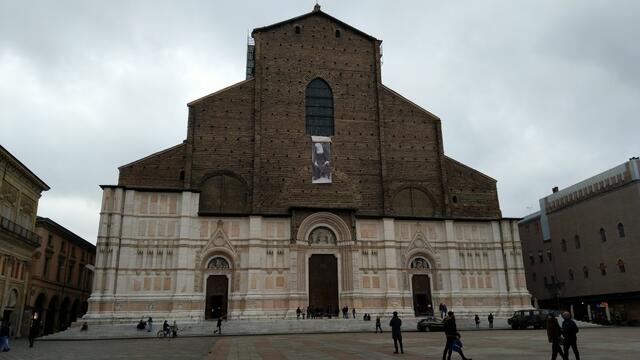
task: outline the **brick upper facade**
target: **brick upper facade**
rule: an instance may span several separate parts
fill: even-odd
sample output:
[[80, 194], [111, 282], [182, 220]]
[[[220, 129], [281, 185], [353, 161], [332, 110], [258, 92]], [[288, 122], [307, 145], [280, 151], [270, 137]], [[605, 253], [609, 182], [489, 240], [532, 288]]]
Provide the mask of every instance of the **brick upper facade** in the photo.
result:
[[[118, 185], [133, 188], [164, 189], [189, 189], [201, 192], [201, 213], [289, 214], [292, 208], [320, 208], [343, 209], [361, 216], [407, 216], [445, 218], [500, 218], [496, 181], [444, 155], [440, 119], [382, 84], [380, 62], [380, 41], [316, 9], [312, 12], [268, 27], [255, 29], [252, 35], [255, 41], [255, 69], [253, 77], [189, 103], [188, 136], [182, 144], [121, 167]], [[332, 184], [315, 184], [311, 183], [311, 137], [305, 132], [305, 90], [309, 81], [319, 77], [330, 85], [333, 95], [335, 131], [332, 137]], [[413, 202], [416, 194], [422, 197], [420, 212], [400, 210]]]

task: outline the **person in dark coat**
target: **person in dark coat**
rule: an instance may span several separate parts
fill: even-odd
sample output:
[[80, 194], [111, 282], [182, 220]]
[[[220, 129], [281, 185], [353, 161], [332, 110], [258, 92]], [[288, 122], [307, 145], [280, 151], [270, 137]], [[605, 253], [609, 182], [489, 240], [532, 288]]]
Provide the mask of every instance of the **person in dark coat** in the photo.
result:
[[494, 317], [492, 313], [491, 312], [488, 316], [488, 318], [489, 328], [493, 328], [493, 325]]
[[547, 318], [546, 328], [547, 332], [548, 340], [552, 345], [552, 360], [556, 360], [558, 353], [562, 359], [565, 359], [565, 355], [560, 346], [560, 343], [562, 331], [558, 323], [558, 320], [552, 315], [554, 314], [549, 314]]
[[457, 326], [455, 321], [455, 317], [453, 311], [449, 311], [447, 316], [444, 320], [444, 330], [446, 338], [446, 343], [442, 359], [445, 360], [451, 360], [451, 355], [455, 345], [457, 351], [461, 356], [463, 360], [473, 360], [469, 358], [466, 358], [462, 351], [462, 344], [460, 340], [460, 335], [457, 330]]
[[2, 321], [2, 322], [0, 326], [0, 348], [2, 352], [6, 352], [10, 351], [9, 340], [11, 333], [10, 323], [7, 321]]
[[562, 315], [564, 321], [562, 325], [562, 334], [564, 337], [564, 351], [565, 359], [569, 359], [569, 348], [572, 348], [576, 360], [580, 360], [579, 352], [577, 346], [577, 334], [579, 330], [576, 323], [571, 318], [571, 314], [568, 312], [564, 312]]
[[216, 324], [217, 329], [214, 332], [214, 334], [217, 333], [221, 335], [222, 319], [222, 317], [219, 317], [217, 321], [217, 326]]
[[400, 352], [404, 354], [403, 348], [401, 330], [402, 320], [398, 317], [398, 313], [394, 310], [392, 319], [390, 321], [389, 325], [392, 329], [392, 337], [394, 342], [395, 352], [393, 353], [398, 354], [398, 342], [400, 346]]
[[377, 333], [379, 329], [380, 333], [382, 333], [383, 332], [381, 326], [381, 321], [379, 316], [377, 316], [376, 321], [376, 330], [375, 332]]
[[474, 318], [475, 324], [477, 329], [478, 328], [479, 330], [480, 324], [480, 317], [476, 314]]
[[29, 330], [28, 339], [29, 343], [29, 347], [33, 347], [35, 339], [39, 334], [40, 332], [40, 322], [37, 320], [33, 320], [32, 324]]
[[296, 315], [298, 320], [300, 317], [302, 312], [299, 306], [296, 310]]

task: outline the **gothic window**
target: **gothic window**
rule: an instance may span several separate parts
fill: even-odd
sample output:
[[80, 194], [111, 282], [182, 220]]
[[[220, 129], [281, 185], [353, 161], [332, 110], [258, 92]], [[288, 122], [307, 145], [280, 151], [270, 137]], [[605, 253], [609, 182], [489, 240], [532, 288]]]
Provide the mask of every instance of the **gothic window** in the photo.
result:
[[18, 292], [16, 289], [12, 289], [9, 294], [9, 296], [6, 307], [9, 308], [15, 308], [17, 304], [18, 300]]
[[618, 226], [618, 231], [619, 237], [625, 237], [625, 233], [624, 226], [622, 223], [618, 223], [617, 228]]
[[326, 82], [320, 78], [316, 78], [309, 83], [305, 91], [306, 131], [307, 135], [326, 136], [330, 136], [334, 135], [334, 115], [332, 90]]
[[212, 269], [229, 269], [230, 267], [228, 262], [225, 258], [221, 257], [214, 257], [214, 258], [210, 260], [207, 266], [207, 268]]
[[617, 266], [619, 270], [619, 272], [623, 273], [626, 272], [625, 265], [622, 259], [618, 259], [617, 264]]
[[602, 228], [600, 228], [600, 232], [601, 242], [605, 242], [607, 241], [606, 234], [605, 230]]
[[423, 258], [416, 258], [412, 260], [411, 265], [410, 264], [411, 269], [420, 269], [418, 270], [426, 269], [430, 269], [430, 266], [427, 260]]
[[541, 265], [544, 261], [544, 260], [543, 256], [542, 251], [538, 251], [538, 256], [539, 262]]
[[535, 259], [532, 253], [529, 253], [529, 260], [531, 265], [534, 265], [535, 263]]
[[392, 206], [395, 213], [400, 216], [432, 216], [434, 213], [434, 207], [428, 195], [423, 191], [414, 187], [407, 187], [396, 193], [393, 199]]
[[574, 240], [574, 244], [576, 249], [580, 249], [581, 247], [580, 237], [577, 235], [575, 235]]
[[317, 227], [310, 233], [309, 238], [309, 244], [327, 245], [336, 244], [336, 238], [333, 232], [329, 228], [323, 227]]
[[201, 187], [199, 211], [205, 213], [244, 213], [248, 211], [248, 190], [246, 185], [236, 177], [228, 175], [216, 175], [205, 180]]
[[601, 273], [601, 275], [605, 276], [606, 274], [606, 265], [604, 263], [600, 263], [600, 266], [599, 266]]

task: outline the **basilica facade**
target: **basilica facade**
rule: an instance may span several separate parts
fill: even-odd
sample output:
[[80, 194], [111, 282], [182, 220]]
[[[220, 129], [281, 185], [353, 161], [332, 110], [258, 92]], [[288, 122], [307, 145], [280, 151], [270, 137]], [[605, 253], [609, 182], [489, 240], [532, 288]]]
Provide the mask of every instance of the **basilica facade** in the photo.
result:
[[120, 167], [118, 185], [103, 185], [94, 287], [85, 319], [113, 321], [151, 316], [193, 321], [226, 316], [230, 319], [277, 318], [295, 317], [297, 307], [333, 312], [346, 305], [359, 313], [386, 314], [396, 310], [405, 316], [430, 313], [440, 302], [460, 313], [506, 313], [529, 306], [516, 219], [502, 218], [494, 179], [444, 155], [440, 119], [381, 83], [381, 41], [325, 13], [317, 4], [312, 12], [270, 26], [254, 29], [247, 53], [247, 79], [189, 103], [187, 138], [180, 144]]

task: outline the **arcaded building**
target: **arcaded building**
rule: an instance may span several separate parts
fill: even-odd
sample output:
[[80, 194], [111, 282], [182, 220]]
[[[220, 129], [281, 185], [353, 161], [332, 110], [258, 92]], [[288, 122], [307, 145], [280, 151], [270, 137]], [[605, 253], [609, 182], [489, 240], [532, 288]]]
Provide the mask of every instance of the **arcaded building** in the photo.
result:
[[640, 161], [637, 157], [563, 189], [553, 188], [553, 192], [540, 200], [540, 211], [526, 217], [519, 223], [528, 287], [538, 306], [546, 308], [560, 308], [570, 310], [577, 319], [604, 322], [637, 323], [640, 319], [640, 276], [638, 270], [640, 258]]
[[442, 302], [460, 313], [507, 313], [530, 305], [516, 220], [502, 218], [496, 190], [496, 180], [444, 155], [440, 119], [381, 83], [381, 41], [321, 11], [317, 5], [311, 13], [254, 30], [247, 51], [247, 79], [189, 103], [187, 138], [180, 144], [120, 167], [118, 185], [103, 185], [103, 199], [97, 243], [96, 276], [86, 319], [137, 319], [148, 316], [196, 321], [225, 315], [231, 319], [295, 317], [297, 307], [310, 307], [333, 312], [345, 305], [362, 313], [429, 313]]
[[88, 306], [87, 301], [91, 292], [93, 277], [93, 265], [95, 260], [96, 246], [49, 218], [37, 217], [35, 231], [42, 240], [39, 246], [33, 253], [31, 273], [30, 293], [26, 301], [33, 314], [37, 313], [37, 319], [40, 323], [40, 329], [44, 335], [66, 329], [69, 325], [87, 312]]

